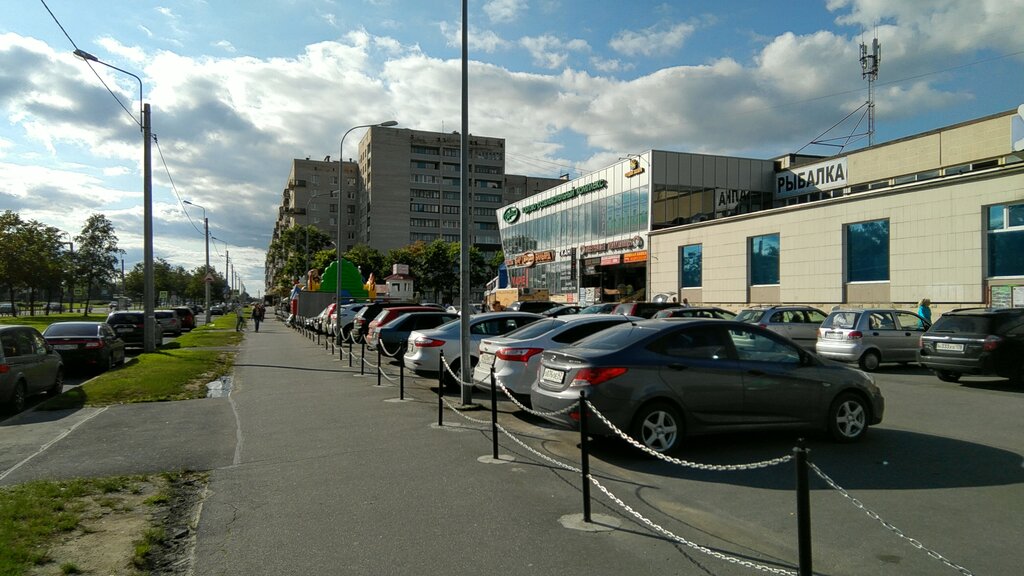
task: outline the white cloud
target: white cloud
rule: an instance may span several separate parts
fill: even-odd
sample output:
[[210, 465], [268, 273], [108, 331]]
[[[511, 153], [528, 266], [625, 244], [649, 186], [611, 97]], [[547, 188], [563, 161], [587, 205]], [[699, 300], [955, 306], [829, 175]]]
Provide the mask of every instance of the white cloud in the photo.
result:
[[[500, 37], [498, 34], [490, 30], [478, 30], [474, 28], [469, 35], [469, 48], [471, 52], [483, 52], [489, 54], [508, 47], [510, 42]], [[462, 32], [461, 23], [454, 24], [447, 22], [440, 22], [439, 26], [442, 35], [446, 40], [447, 46], [457, 48], [461, 47], [461, 36]]]
[[584, 52], [589, 51], [590, 47], [586, 41], [579, 39], [566, 41], [551, 34], [534, 37], [524, 37], [519, 40], [519, 44], [529, 52], [535, 65], [551, 69], [557, 69], [565, 66], [569, 58], [571, 52]]
[[612, 49], [627, 56], [667, 54], [681, 47], [685, 41], [696, 29], [694, 25], [686, 23], [679, 23], [668, 27], [660, 24], [640, 31], [627, 30], [621, 31], [615, 35], [608, 44]]
[[237, 52], [236, 48], [234, 47], [232, 43], [226, 40], [221, 40], [213, 43], [213, 47], [214, 46], [232, 54]]
[[484, 3], [483, 8], [489, 19], [495, 23], [505, 23], [512, 22], [518, 19], [520, 15], [528, 9], [528, 3], [524, 0], [491, 0]]

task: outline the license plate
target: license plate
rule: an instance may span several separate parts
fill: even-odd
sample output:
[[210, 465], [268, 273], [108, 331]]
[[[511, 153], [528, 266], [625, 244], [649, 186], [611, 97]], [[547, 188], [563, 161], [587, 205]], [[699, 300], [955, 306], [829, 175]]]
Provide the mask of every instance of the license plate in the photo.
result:
[[491, 365], [494, 363], [495, 355], [488, 353], [483, 353], [480, 358], [480, 364], [487, 365]]
[[564, 372], [563, 372], [549, 368], [544, 368], [542, 375], [542, 379], [545, 381], [560, 384], [563, 382], [564, 376]]
[[936, 350], [959, 352], [964, 352], [964, 345], [959, 343], [953, 343], [937, 342], [935, 345]]
[[77, 349], [77, 345], [71, 344], [60, 344], [58, 345], [54, 345], [53, 348], [57, 350], [73, 350]]
[[117, 326], [116, 331], [120, 333], [125, 333], [130, 332], [134, 329], [131, 327], [118, 327]]
[[844, 339], [844, 334], [841, 332], [825, 332], [825, 339], [836, 340], [840, 340]]

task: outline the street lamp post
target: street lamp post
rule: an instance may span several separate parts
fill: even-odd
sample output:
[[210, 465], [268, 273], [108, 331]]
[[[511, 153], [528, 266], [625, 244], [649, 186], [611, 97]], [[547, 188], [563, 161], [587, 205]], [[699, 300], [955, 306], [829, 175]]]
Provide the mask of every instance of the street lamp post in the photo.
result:
[[143, 252], [144, 262], [144, 352], [149, 353], [155, 351], [156, 343], [154, 331], [156, 324], [154, 312], [155, 290], [153, 252], [151, 142], [151, 116], [150, 105], [143, 102], [143, 83], [139, 76], [104, 62], [93, 55], [77, 48], [74, 55], [88, 62], [94, 62], [135, 78], [139, 82], [141, 114], [140, 125], [143, 133], [144, 145], [143, 187], [144, 199], [144, 248]]
[[[67, 244], [69, 247], [69, 266], [71, 267], [68, 286], [69, 309], [68, 312], [73, 312], [74, 294], [74, 259], [73, 242], [71, 240], [64, 242], [62, 240], [61, 244]], [[62, 234], [67, 234], [70, 240], [71, 235], [65, 231], [61, 231]]]
[[209, 237], [210, 239], [208, 224], [205, 207], [183, 199], [182, 203], [201, 208], [203, 210], [204, 218], [205, 254], [204, 284], [205, 286], [205, 302], [204, 306], [205, 314], [205, 323], [208, 324], [211, 322], [210, 302], [210, 286], [212, 279], [210, 275], [209, 248]]
[[[368, 124], [354, 126], [347, 130], [342, 136], [339, 148], [339, 180], [338, 213], [337, 250], [335, 294], [336, 301], [340, 304], [342, 270], [343, 236], [342, 220], [344, 217], [343, 207], [344, 191], [344, 155], [343, 153], [344, 141], [348, 134], [354, 130], [359, 128], [384, 127], [390, 127], [399, 124], [394, 119], [380, 123]], [[339, 326], [337, 333], [337, 344], [340, 348], [343, 340], [343, 336]]]

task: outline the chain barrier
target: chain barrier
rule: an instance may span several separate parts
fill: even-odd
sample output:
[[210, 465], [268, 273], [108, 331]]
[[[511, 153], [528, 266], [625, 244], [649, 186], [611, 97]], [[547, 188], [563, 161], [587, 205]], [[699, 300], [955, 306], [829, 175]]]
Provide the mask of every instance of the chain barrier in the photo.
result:
[[589, 480], [608, 497], [630, 514], [653, 530], [679, 543], [698, 551], [724, 561], [748, 568], [768, 573], [789, 576], [798, 576], [796, 571], [766, 566], [724, 554], [690, 541], [673, 533], [645, 517], [625, 503], [604, 486], [592, 475], [588, 475]]
[[577, 404], [575, 403], [557, 411], [547, 412], [534, 410], [525, 406], [514, 397], [511, 391], [506, 388], [506, 387], [495, 379], [496, 386], [520, 409], [530, 414], [543, 417], [544, 416], [554, 416], [568, 413], [578, 408]]
[[935, 551], [925, 546], [917, 540], [906, 535], [898, 528], [883, 519], [875, 512], [867, 507], [838, 484], [813, 463], [808, 463], [809, 467], [832, 488], [838, 492], [855, 506], [864, 512], [870, 518], [878, 522], [885, 528], [914, 547], [925, 552], [930, 557], [941, 562], [965, 576], [973, 576], [973, 572], [964, 567], [954, 563]]
[[448, 363], [446, 359], [442, 357], [442, 362], [445, 370], [454, 380], [458, 382], [462, 385], [474, 386], [473, 382], [461, 382], [461, 376], [454, 373]]
[[386, 356], [390, 358], [397, 358], [402, 351], [402, 347], [401, 343], [393, 354], [387, 349], [382, 340], [378, 340], [378, 345], [381, 349], [382, 355]]
[[452, 404], [446, 399], [442, 397], [443, 403], [447, 406], [454, 412], [459, 415], [466, 420], [477, 424], [481, 424], [490, 427], [491, 423], [489, 420], [481, 420], [470, 417], [462, 412], [457, 407]]
[[502, 426], [498, 423], [497, 428], [510, 439], [528, 451], [546, 461], [556, 466], [571, 472], [579, 474], [581, 470], [570, 465], [555, 459], [540, 452], [528, 445], [516, 437]]
[[672, 457], [653, 450], [645, 446], [619, 429], [594, 407], [589, 400], [585, 402], [589, 409], [614, 433], [633, 446], [650, 455], [672, 464], [707, 471], [742, 471], [765, 468], [790, 462], [794, 456], [788, 455], [758, 462], [744, 464], [716, 465], [692, 462]]

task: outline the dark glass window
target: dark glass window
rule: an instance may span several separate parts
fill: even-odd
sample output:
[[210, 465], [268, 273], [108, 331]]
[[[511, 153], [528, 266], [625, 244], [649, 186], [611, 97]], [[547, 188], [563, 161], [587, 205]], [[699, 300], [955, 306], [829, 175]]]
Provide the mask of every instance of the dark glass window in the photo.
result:
[[884, 281], [889, 280], [889, 220], [878, 220], [847, 225], [846, 236], [847, 248], [847, 282]]
[[698, 287], [702, 286], [702, 244], [682, 246], [680, 252], [681, 271], [680, 278], [680, 286], [685, 288]]
[[750, 258], [750, 285], [770, 285], [779, 283], [779, 269], [780, 257], [779, 250], [780, 244], [778, 234], [751, 237], [749, 246]]
[[988, 210], [988, 239], [987, 246], [988, 268], [988, 276], [1019, 276], [1024, 275], [1024, 204], [990, 206]]

